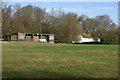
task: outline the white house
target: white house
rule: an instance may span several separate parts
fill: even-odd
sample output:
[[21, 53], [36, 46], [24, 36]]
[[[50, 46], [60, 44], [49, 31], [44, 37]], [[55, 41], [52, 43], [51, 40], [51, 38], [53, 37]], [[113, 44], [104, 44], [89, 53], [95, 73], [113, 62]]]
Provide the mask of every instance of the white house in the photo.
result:
[[86, 38], [81, 35], [78, 36], [79, 40], [78, 42], [72, 41], [72, 43], [78, 43], [91, 42], [100, 42], [100, 38], [95, 39], [93, 38]]

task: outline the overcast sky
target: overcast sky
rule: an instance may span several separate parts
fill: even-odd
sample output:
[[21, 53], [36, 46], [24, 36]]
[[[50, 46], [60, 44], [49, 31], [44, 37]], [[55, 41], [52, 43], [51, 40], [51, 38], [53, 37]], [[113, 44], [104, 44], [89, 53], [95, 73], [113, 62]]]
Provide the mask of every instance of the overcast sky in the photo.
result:
[[106, 14], [110, 16], [110, 17], [113, 21], [114, 22], [117, 24], [118, 24], [118, 2], [7, 2], [7, 4], [12, 5], [16, 4], [17, 3], [22, 4], [20, 5], [25, 6], [29, 4], [40, 7], [41, 8], [46, 8], [47, 13], [48, 12], [52, 9], [51, 8], [57, 9], [62, 8], [66, 13], [69, 12], [73, 12], [79, 14], [77, 15], [85, 14], [89, 16], [87, 17], [92, 17], [90, 18], [94, 17], [98, 15], [102, 15]]

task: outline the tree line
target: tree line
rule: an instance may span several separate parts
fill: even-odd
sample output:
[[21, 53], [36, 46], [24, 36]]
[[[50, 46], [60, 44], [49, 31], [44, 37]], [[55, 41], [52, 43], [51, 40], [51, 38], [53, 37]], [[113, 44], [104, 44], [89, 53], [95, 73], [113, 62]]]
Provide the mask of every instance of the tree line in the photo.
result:
[[77, 36], [80, 34], [89, 34], [94, 38], [99, 38], [104, 42], [110, 42], [114, 43], [118, 42], [118, 29], [117, 25], [113, 22], [109, 16], [105, 14], [106, 15], [100, 15], [93, 18], [89, 18], [88, 16], [83, 14], [84, 15], [79, 16], [75, 13], [66, 13], [60, 8], [57, 10], [52, 8], [50, 12], [48, 13], [46, 12], [46, 8], [43, 9], [35, 6], [29, 5], [23, 7], [22, 8], [20, 4], [12, 5], [7, 5], [3, 3], [2, 8], [2, 36], [8, 35], [14, 33], [35, 33], [50, 34], [54, 34], [55, 36], [55, 41], [61, 43], [71, 43], [74, 39], [74, 41], [78, 41], [78, 40]]

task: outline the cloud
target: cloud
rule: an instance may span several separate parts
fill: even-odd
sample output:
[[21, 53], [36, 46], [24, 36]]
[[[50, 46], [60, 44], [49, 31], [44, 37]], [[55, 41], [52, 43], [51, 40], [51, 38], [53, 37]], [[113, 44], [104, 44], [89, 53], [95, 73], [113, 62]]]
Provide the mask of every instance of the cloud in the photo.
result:
[[85, 9], [72, 8], [63, 8], [64, 11], [71, 12], [83, 12], [90, 11]]
[[106, 10], [112, 11], [116, 9], [115, 7], [94, 7], [94, 9]]

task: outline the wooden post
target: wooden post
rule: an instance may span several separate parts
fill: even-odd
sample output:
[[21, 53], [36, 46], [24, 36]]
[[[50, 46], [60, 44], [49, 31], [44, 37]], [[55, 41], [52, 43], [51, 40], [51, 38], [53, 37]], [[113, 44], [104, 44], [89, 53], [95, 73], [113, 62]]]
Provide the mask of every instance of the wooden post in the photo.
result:
[[41, 40], [42, 38], [42, 33], [41, 35]]
[[34, 41], [34, 33], [33, 35], [33, 43]]

